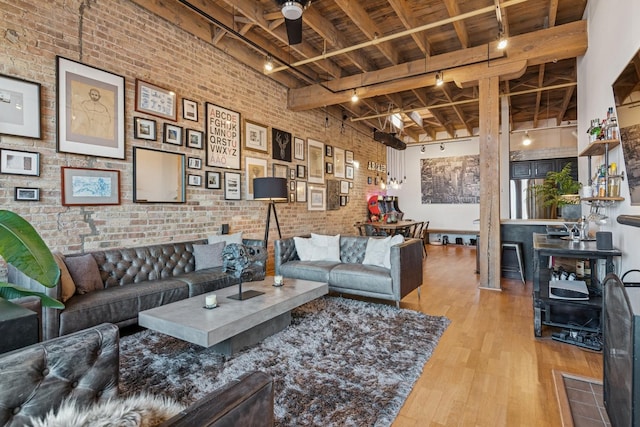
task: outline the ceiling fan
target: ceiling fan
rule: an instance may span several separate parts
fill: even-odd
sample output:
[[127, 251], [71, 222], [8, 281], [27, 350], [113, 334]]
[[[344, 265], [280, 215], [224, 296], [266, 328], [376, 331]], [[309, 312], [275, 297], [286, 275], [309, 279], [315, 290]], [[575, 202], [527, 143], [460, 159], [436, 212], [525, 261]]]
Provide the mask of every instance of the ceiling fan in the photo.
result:
[[286, 27], [289, 44], [293, 45], [301, 43], [302, 39], [302, 12], [311, 4], [311, 0], [276, 0], [277, 4], [281, 7], [281, 11], [285, 19], [285, 23]]

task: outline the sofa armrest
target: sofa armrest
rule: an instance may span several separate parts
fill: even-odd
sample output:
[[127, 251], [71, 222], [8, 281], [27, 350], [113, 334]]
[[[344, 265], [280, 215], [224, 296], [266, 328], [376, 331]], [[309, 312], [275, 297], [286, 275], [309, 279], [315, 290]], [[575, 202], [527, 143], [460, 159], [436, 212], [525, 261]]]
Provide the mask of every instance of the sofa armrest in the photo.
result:
[[161, 424], [160, 427], [178, 427], [182, 426], [189, 427], [210, 426], [220, 427], [245, 426], [260, 427], [274, 426], [274, 397], [273, 380], [269, 375], [263, 372], [256, 371], [248, 374], [220, 389], [216, 390], [199, 400], [177, 415]]
[[264, 240], [260, 239], [248, 239], [244, 238], [246, 239], [242, 239], [245, 246], [255, 246], [266, 247], [266, 244]]
[[293, 238], [286, 238], [274, 241], [275, 274], [278, 275], [280, 274], [280, 266], [289, 261], [295, 260], [299, 259], [296, 251], [295, 242]]
[[393, 283], [393, 290], [396, 300], [399, 301], [410, 292], [422, 285], [422, 247], [421, 240], [417, 239], [407, 239], [403, 243], [392, 246], [390, 255], [391, 267], [391, 275]]

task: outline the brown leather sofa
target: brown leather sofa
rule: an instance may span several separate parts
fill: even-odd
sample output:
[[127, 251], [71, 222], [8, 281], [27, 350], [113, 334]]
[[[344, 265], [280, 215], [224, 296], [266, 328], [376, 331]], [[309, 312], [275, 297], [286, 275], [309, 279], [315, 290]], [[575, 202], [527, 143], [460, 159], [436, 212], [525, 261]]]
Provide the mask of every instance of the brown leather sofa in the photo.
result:
[[[28, 425], [29, 417], [42, 417], [49, 411], [56, 408], [67, 398], [75, 398], [82, 407], [118, 397], [119, 376], [119, 330], [114, 324], [102, 324], [97, 326], [0, 355], [0, 425], [14, 427]], [[202, 398], [163, 424], [167, 426], [233, 426], [237, 425], [272, 426], [274, 421], [274, 392], [272, 378], [263, 372], [252, 372]]]

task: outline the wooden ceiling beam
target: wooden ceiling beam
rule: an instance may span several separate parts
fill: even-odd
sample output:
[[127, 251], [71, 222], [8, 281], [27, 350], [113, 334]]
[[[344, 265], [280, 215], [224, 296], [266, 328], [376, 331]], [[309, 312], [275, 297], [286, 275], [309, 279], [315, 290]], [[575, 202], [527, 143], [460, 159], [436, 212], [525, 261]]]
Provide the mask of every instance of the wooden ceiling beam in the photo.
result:
[[[464, 24], [462, 21], [454, 21], [453, 25], [457, 35], [460, 42], [461, 48], [465, 49], [469, 47], [469, 37]], [[458, 6], [458, 0], [442, 0], [448, 12], [449, 16], [455, 16], [461, 14], [460, 10]]]
[[[467, 130], [470, 135], [473, 135], [473, 129], [468, 122], [468, 120], [465, 116], [464, 112], [461, 109], [459, 105], [455, 105], [452, 107], [458, 118]], [[441, 87], [442, 91], [445, 95], [449, 103], [450, 102], [454, 102], [454, 98], [449, 87], [448, 83], [444, 83]]]
[[[533, 127], [536, 129], [539, 118], [541, 99], [542, 92], [540, 91], [536, 93], [536, 99], [534, 108], [534, 112]], [[539, 65], [538, 78], [538, 86], [539, 88], [543, 87], [544, 83], [545, 64]]]
[[[388, 0], [388, 2], [395, 12], [398, 17], [405, 27], [407, 29], [415, 28], [421, 25], [413, 16], [412, 10], [408, 5], [406, 0]], [[422, 32], [410, 34], [412, 38], [418, 47], [427, 58], [432, 55], [432, 49], [426, 36], [426, 32], [422, 31]]]

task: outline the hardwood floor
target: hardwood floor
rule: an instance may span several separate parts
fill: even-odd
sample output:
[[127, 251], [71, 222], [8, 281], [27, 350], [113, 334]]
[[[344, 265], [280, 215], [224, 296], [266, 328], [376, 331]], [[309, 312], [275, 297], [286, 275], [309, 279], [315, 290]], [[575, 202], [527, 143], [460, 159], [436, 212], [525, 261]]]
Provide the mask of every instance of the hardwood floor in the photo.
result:
[[[536, 339], [533, 334], [532, 283], [528, 281], [525, 287], [520, 280], [502, 279], [502, 291], [478, 290], [478, 277], [475, 273], [475, 247], [450, 246], [428, 246], [429, 257], [423, 265], [424, 280], [420, 301], [416, 290], [403, 300], [402, 307], [419, 310], [428, 314], [447, 316], [451, 322], [392, 426], [560, 426], [561, 422], [552, 373], [554, 369], [587, 377], [602, 378], [602, 354], [554, 341], [547, 337]], [[543, 333], [549, 334], [549, 329], [543, 326]]]

